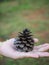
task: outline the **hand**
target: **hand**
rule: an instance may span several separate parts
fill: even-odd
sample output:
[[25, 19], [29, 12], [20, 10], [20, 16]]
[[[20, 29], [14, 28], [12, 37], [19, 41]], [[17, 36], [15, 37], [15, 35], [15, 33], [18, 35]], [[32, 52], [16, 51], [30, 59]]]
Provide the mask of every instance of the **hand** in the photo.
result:
[[33, 51], [37, 51], [39, 52], [35, 53], [39, 55], [39, 57], [49, 57], [49, 52], [45, 52], [48, 50], [49, 50], [49, 43], [47, 43], [37, 46], [35, 46], [34, 49], [37, 49]]
[[[37, 54], [28, 52], [29, 53], [16, 51], [13, 47], [13, 44], [15, 40], [13, 37], [12, 39], [10, 39], [6, 41], [2, 42], [2, 44], [0, 48], [1, 55], [15, 59], [27, 57], [31, 57], [38, 58], [38, 55]], [[34, 38], [34, 42], [38, 42], [38, 39]]]
[[[41, 49], [44, 48], [49, 45], [47, 44], [36, 46], [34, 46], [34, 50], [30, 52], [21, 52], [17, 51], [14, 49], [13, 48], [13, 42], [16, 40], [13, 38], [4, 42], [3, 43], [1, 47], [1, 54], [7, 57], [9, 57], [15, 59], [27, 57], [38, 58], [40, 55], [40, 57], [45, 56], [49, 56], [49, 53], [47, 52], [42, 52], [46, 50], [47, 50], [47, 48], [45, 49]], [[38, 39], [34, 38], [34, 41], [37, 42], [38, 42]]]

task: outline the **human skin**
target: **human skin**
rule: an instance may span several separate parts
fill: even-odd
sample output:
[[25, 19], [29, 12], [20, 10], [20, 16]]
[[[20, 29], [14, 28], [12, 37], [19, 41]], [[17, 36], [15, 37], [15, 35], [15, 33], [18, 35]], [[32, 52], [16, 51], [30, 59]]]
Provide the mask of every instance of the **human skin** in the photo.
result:
[[[30, 52], [20, 52], [16, 50], [13, 48], [13, 44], [15, 40], [15, 38], [13, 38], [8, 40], [7, 40], [3, 42], [0, 42], [1, 46], [0, 44], [0, 54], [7, 57], [14, 59], [24, 58], [25, 56], [25, 58], [28, 57], [34, 58], [45, 57], [49, 57], [49, 52], [45, 52], [49, 49], [49, 43], [46, 43], [38, 46], [34, 46], [34, 49]], [[34, 41], [35, 43], [38, 42], [38, 39], [34, 38]]]

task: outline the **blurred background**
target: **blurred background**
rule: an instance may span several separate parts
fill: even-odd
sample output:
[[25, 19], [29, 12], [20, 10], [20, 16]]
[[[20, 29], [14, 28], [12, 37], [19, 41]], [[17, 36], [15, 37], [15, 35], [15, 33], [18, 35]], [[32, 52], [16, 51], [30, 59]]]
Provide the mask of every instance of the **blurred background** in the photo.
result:
[[[26, 28], [30, 29], [32, 33], [34, 36], [35, 37], [39, 38], [40, 42], [39, 40], [39, 44], [38, 42], [36, 45], [42, 44], [46, 42], [49, 42], [49, 0], [0, 0], [0, 41], [4, 41], [4, 40], [12, 38], [17, 36], [18, 35], [18, 31], [19, 32]], [[19, 60], [21, 59], [15, 60], [14, 60], [1, 56], [0, 57], [0, 65], [49, 65], [49, 58], [44, 58], [46, 57], [37, 59], [30, 58], [26, 58]]]

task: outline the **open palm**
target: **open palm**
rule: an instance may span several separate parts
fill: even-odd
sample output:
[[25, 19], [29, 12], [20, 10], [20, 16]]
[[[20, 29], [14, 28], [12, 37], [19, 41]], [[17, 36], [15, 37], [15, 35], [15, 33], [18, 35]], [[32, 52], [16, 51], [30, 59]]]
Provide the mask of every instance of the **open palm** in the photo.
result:
[[[15, 59], [27, 57], [37, 58], [47, 56], [49, 56], [49, 53], [47, 52], [43, 52], [49, 49], [49, 44], [48, 43], [42, 44], [44, 45], [34, 46], [34, 47], [33, 51], [29, 52], [21, 52], [17, 51], [13, 48], [13, 44], [15, 40], [14, 38], [8, 40], [2, 43], [4, 44], [1, 46], [1, 54], [7, 57], [9, 57]], [[34, 41], [37, 42], [38, 42], [38, 39], [34, 38]]]

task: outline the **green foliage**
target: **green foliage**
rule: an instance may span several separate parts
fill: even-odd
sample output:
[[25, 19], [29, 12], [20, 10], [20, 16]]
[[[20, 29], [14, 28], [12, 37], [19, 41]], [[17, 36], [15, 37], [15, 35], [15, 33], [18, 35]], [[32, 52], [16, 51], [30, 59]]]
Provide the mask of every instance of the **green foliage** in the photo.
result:
[[44, 2], [45, 4], [49, 4], [49, 0], [0, 0], [0, 2], [4, 2], [15, 1], [19, 2], [19, 4], [30, 3], [35, 3], [40, 2], [38, 3], [42, 2], [40, 3]]
[[[31, 30], [34, 35], [34, 37], [36, 37], [40, 39], [40, 43], [36, 44], [39, 45], [37, 44], [42, 44], [42, 43], [47, 41], [48, 43], [49, 41], [49, 34], [46, 33], [45, 36], [46, 34], [46, 38], [43, 34], [42, 38], [40, 34], [44, 32], [49, 32], [49, 19], [46, 18], [49, 18], [49, 0], [18, 0], [14, 1], [4, 0], [0, 0], [0, 2], [2, 1], [6, 1], [1, 3], [0, 4], [0, 38], [2, 38], [6, 39], [10, 38], [11, 33], [12, 33], [16, 34], [13, 32], [19, 33], [17, 32], [24, 30], [22, 29], [27, 28]], [[17, 60], [13, 60], [8, 58], [4, 58], [0, 59], [1, 61], [2, 59], [2, 63], [4, 63], [1, 65], [49, 65], [49, 58], [41, 58], [37, 59], [27, 58]], [[35, 19], [30, 18], [35, 14], [36, 15]], [[38, 14], [36, 14], [36, 10], [41, 10], [41, 11], [37, 11]], [[43, 19], [44, 16], [46, 19]], [[42, 15], [41, 13], [42, 12]]]

